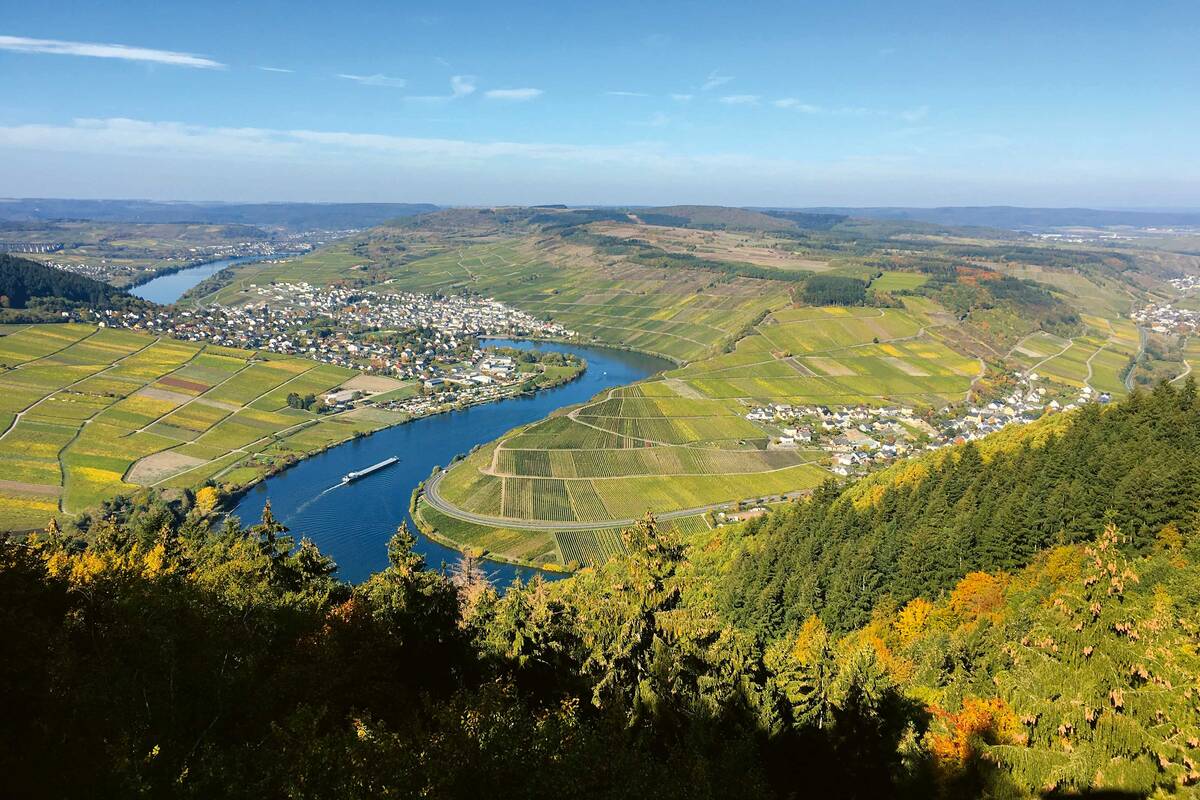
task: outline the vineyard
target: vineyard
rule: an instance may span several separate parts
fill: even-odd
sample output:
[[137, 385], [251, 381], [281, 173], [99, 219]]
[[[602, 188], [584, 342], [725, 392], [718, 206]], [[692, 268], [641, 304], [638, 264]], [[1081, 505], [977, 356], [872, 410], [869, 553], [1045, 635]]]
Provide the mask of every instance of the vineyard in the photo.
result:
[[[56, 513], [74, 513], [146, 485], [194, 489], [210, 478], [234, 483], [257, 479], [275, 456], [309, 452], [382, 426], [387, 421], [323, 416], [286, 407], [289, 392], [318, 393], [340, 385], [354, 372], [306, 360], [164, 339], [121, 330], [68, 324], [17, 327], [0, 331], [0, 455], [6, 467], [0, 486], [0, 530], [40, 528]], [[234, 469], [242, 461], [255, 466]]]

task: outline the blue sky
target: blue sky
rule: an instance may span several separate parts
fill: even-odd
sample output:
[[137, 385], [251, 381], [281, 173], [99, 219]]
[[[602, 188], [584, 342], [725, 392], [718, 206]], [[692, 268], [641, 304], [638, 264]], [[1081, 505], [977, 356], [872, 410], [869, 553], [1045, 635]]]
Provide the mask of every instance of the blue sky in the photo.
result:
[[746, 205], [919, 205], [987, 204], [1200, 207], [1200, 4], [1194, 2], [837, 2], [603, 3], [204, 2], [22, 3], [0, 0], [0, 194], [13, 196], [140, 197], [167, 199], [425, 201], [447, 204], [566, 203], [716, 203]]

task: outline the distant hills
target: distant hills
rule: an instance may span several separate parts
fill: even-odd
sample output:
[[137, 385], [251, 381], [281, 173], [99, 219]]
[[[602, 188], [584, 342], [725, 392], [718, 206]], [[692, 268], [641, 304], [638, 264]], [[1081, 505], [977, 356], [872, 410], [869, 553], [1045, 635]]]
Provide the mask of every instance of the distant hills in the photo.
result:
[[435, 211], [439, 208], [433, 204], [385, 203], [261, 203], [167, 202], [139, 200], [83, 200], [26, 198], [22, 199], [0, 199], [0, 221], [42, 221], [70, 219], [103, 222], [239, 224], [274, 226], [297, 230], [361, 228], [374, 226], [393, 219]]
[[[1006, 229], [1035, 229], [1080, 226], [1096, 227], [1111, 226], [1155, 227], [1162, 226], [1200, 226], [1200, 211], [1158, 212], [1154, 211], [1104, 210], [1081, 208], [1035, 208], [1004, 206], [954, 206], [929, 208], [909, 207], [822, 207], [794, 209], [808, 213], [836, 214], [869, 219], [899, 221], [914, 221], [953, 226], [979, 226]], [[768, 212], [789, 211], [793, 209], [764, 209]]]

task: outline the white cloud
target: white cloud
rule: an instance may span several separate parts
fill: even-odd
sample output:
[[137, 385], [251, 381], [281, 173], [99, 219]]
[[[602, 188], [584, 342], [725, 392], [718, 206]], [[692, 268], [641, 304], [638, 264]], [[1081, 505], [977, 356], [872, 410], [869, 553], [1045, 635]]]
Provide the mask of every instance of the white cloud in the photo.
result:
[[603, 95], [618, 97], [629, 97], [642, 98], [651, 97], [648, 93], [632, 91], [613, 90], [615, 91], [605, 91]]
[[757, 95], [743, 94], [733, 95], [724, 96], [719, 99], [720, 102], [729, 105], [757, 105], [761, 98]]
[[710, 73], [708, 77], [701, 87], [701, 91], [708, 91], [726, 84], [733, 80], [732, 76], [719, 75], [715, 70]]
[[489, 90], [484, 93], [487, 98], [491, 99], [517, 101], [527, 101], [535, 99], [544, 94], [543, 90], [534, 88], [514, 88], [510, 89], [497, 89]]
[[828, 107], [804, 102], [794, 97], [788, 97], [771, 101], [774, 106], [810, 115], [896, 118], [912, 124], [923, 119], [929, 114], [929, 107], [924, 105], [910, 109], [900, 111], [863, 107], [846, 106], [834, 107]]
[[212, 157], [314, 162], [345, 157], [373, 157], [392, 162], [408, 163], [414, 160], [446, 166], [491, 159], [520, 159], [536, 161], [569, 161], [581, 163], [657, 162], [664, 158], [658, 145], [583, 145], [548, 143], [488, 142], [329, 131], [213, 127], [175, 122], [158, 122], [119, 118], [80, 118], [67, 125], [35, 124], [0, 126], [0, 148], [109, 155], [160, 155], [172, 157]]
[[90, 43], [8, 36], [0, 36], [0, 50], [19, 52], [92, 57], [164, 64], [196, 68], [225, 69], [224, 64], [205, 57], [187, 53], [114, 44]]
[[477, 87], [475, 76], [467, 75], [455, 75], [450, 78], [450, 94], [444, 95], [415, 95], [407, 96], [405, 100], [429, 103], [447, 103], [457, 99], [471, 95], [476, 91]]
[[294, 70], [290, 69], [267, 66], [259, 66], [258, 69], [269, 72], [278, 73], [294, 73]]
[[677, 102], [685, 103], [691, 101], [695, 95], [689, 94], [675, 93], [670, 95], [671, 99]]
[[0, 125], [0, 180], [15, 197], [51, 192], [56, 196], [138, 196], [163, 198], [398, 200], [419, 198], [446, 204], [504, 204], [539, 201], [552, 194], [565, 202], [657, 205], [686, 202], [738, 205], [906, 205], [969, 204], [1080, 205], [1105, 181], [1111, 198], [1137, 196], [1146, 205], [1161, 204], [1165, 189], [1177, 206], [1196, 206], [1197, 170], [1179, 168], [1177, 160], [1139, 167], [1136, 180], [1121, 163], [1030, 162], [993, 149], [982, 171], [977, 151], [964, 151], [957, 160], [911, 152], [821, 158], [727, 152], [689, 153], [650, 138], [610, 145], [440, 139], [325, 131], [218, 127], [125, 119], [78, 119], [68, 124]]
[[363, 85], [380, 87], [401, 88], [407, 84], [407, 80], [403, 78], [390, 77], [382, 74], [375, 74], [366, 76], [350, 74], [337, 74], [337, 77], [359, 83]]

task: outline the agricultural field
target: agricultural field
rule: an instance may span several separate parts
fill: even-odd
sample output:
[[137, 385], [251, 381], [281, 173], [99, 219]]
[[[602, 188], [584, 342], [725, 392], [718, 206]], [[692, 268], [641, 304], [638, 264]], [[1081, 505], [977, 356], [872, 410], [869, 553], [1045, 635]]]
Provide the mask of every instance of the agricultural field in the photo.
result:
[[1140, 348], [1140, 338], [1136, 326], [1127, 319], [1109, 318], [1084, 314], [1082, 318], [1085, 326], [1084, 334], [1069, 340], [1044, 332], [1037, 332], [1026, 337], [1013, 348], [1009, 358], [1020, 368], [1051, 383], [1072, 389], [1081, 389], [1087, 385], [1096, 391], [1118, 395], [1126, 393], [1123, 373]]
[[[552, 532], [556, 522], [597, 522], [596, 533], [649, 512], [661, 515], [696, 509], [695, 522], [705, 507], [738, 500], [777, 497], [805, 492], [829, 477], [823, 451], [813, 448], [772, 446], [772, 431], [745, 418], [752, 408], [770, 403], [809, 404], [940, 405], [963, 398], [982, 369], [978, 360], [957, 354], [933, 335], [942, 318], [939, 309], [924, 302], [907, 309], [820, 307], [786, 308], [771, 314], [727, 353], [691, 363], [650, 380], [612, 390], [582, 406], [513, 431], [452, 467], [436, 488], [441, 500], [478, 517], [524, 523], [539, 522]], [[591, 539], [581, 530], [554, 533], [563, 562], [591, 563], [604, 556], [606, 539]]]
[[886, 292], [915, 290], [927, 282], [928, 276], [919, 273], [892, 271], [885, 271], [882, 275], [871, 282], [870, 287], [875, 290]]
[[77, 513], [116, 496], [147, 486], [194, 488], [209, 480], [234, 486], [254, 481], [277, 466], [355, 435], [400, 421], [380, 411], [368, 416], [354, 412], [325, 416], [286, 407], [289, 391], [323, 393], [357, 376], [356, 372], [297, 358], [190, 343], [86, 325], [37, 325], [0, 330], [0, 464], [0, 530], [23, 530], [43, 527], [52, 515]]
[[823, 272], [834, 268], [829, 260], [806, 257], [796, 253], [796, 240], [779, 237], [767, 231], [727, 231], [625, 223], [603, 222], [587, 226], [592, 232], [606, 236], [644, 241], [664, 251], [714, 260], [742, 262], [785, 271]]

